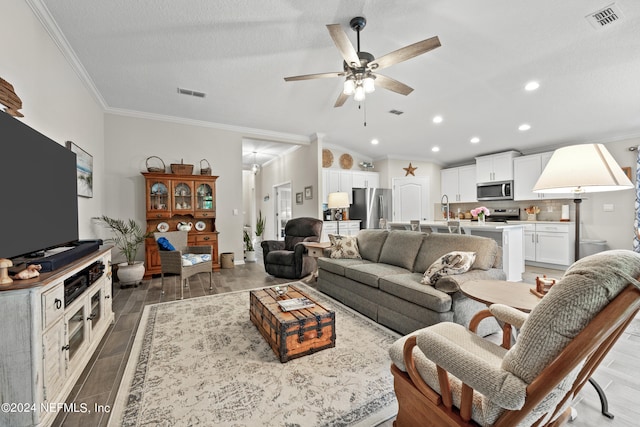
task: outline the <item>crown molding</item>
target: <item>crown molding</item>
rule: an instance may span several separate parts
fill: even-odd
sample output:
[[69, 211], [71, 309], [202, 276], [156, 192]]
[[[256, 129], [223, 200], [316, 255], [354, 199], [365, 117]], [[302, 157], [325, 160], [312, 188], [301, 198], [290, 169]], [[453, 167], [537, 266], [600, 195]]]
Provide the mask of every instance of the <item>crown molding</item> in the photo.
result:
[[80, 61], [46, 6], [41, 0], [25, 0], [30, 7], [52, 40], [58, 48], [79, 78], [100, 106], [104, 109], [107, 107], [106, 101], [104, 99], [86, 70]]

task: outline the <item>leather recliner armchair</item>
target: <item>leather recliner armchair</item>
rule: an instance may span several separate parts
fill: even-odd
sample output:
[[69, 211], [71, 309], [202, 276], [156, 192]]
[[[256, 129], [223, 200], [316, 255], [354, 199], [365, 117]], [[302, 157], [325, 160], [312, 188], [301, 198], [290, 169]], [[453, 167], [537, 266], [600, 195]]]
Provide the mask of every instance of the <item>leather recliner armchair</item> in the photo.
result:
[[285, 226], [285, 241], [267, 240], [261, 242], [265, 269], [267, 273], [277, 277], [292, 279], [299, 279], [312, 273], [316, 268], [316, 259], [307, 255], [307, 250], [303, 243], [310, 242], [319, 242], [321, 235], [323, 223], [320, 219], [308, 217], [290, 219]]

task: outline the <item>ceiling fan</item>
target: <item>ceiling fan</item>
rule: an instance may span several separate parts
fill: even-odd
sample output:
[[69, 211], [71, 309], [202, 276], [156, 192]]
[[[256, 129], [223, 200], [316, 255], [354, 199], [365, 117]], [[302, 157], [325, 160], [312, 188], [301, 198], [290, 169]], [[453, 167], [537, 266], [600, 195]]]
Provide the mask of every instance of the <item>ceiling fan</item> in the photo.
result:
[[405, 84], [386, 76], [377, 73], [377, 71], [420, 55], [441, 46], [440, 42], [437, 36], [409, 45], [387, 54], [377, 59], [370, 53], [360, 51], [360, 32], [366, 25], [366, 19], [362, 17], [356, 17], [350, 20], [350, 27], [357, 32], [357, 52], [339, 23], [326, 25], [336, 46], [344, 59], [342, 72], [323, 73], [286, 77], [284, 81], [293, 81], [337, 77], [345, 77], [343, 90], [335, 102], [334, 107], [341, 107], [352, 94], [355, 101], [359, 102], [365, 100], [365, 94], [373, 92], [376, 84], [383, 88], [406, 96], [414, 90]]

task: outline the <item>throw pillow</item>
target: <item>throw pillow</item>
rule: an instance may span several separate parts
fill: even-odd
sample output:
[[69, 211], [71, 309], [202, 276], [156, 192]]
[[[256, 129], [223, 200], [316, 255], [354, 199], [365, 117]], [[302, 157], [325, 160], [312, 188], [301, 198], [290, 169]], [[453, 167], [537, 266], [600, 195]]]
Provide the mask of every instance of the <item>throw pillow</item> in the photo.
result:
[[336, 259], [361, 259], [361, 256], [359, 252], [357, 243], [356, 236], [345, 236], [329, 234], [329, 238], [331, 245], [331, 253], [330, 257]]
[[444, 255], [434, 262], [425, 272], [421, 282], [422, 284], [433, 285], [442, 277], [448, 275], [462, 274], [470, 269], [474, 261], [476, 256], [475, 252], [452, 251]]
[[165, 251], [174, 251], [175, 249], [168, 239], [164, 237], [160, 237], [157, 241], [160, 250]]

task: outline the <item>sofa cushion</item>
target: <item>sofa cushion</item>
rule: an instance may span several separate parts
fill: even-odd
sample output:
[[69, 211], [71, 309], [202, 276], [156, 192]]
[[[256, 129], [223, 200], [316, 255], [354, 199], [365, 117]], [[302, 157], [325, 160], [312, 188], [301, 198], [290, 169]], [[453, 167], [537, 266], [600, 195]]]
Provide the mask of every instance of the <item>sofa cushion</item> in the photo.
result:
[[358, 265], [366, 263], [370, 263], [370, 261], [359, 259], [335, 259], [323, 257], [318, 258], [318, 266], [319, 270], [325, 270], [341, 276], [345, 276], [345, 268], [354, 265]]
[[361, 259], [361, 257], [358, 248], [357, 240], [356, 236], [347, 236], [328, 234], [331, 245], [331, 252], [330, 257], [336, 259]]
[[382, 277], [379, 281], [379, 288], [383, 291], [396, 296], [405, 300], [437, 312], [445, 312], [451, 310], [452, 300], [449, 294], [439, 291], [430, 286], [425, 286], [420, 283], [422, 276], [420, 273], [409, 273]]
[[379, 287], [379, 278], [391, 275], [409, 273], [408, 269], [392, 265], [380, 263], [365, 263], [367, 264], [353, 265], [345, 268], [345, 275], [346, 277], [364, 284], [377, 288]]
[[390, 232], [383, 246], [380, 256], [379, 262], [402, 267], [408, 270], [412, 270], [416, 256], [422, 244], [423, 240], [427, 234], [413, 231], [395, 230]]
[[490, 238], [478, 236], [439, 233], [431, 233], [425, 237], [421, 247], [416, 258], [413, 271], [423, 273], [439, 258], [449, 252], [454, 251], [476, 252], [476, 258], [472, 266], [472, 269], [488, 270], [493, 266], [499, 251], [496, 241]]
[[450, 275], [461, 274], [469, 270], [475, 259], [476, 255], [474, 252], [453, 251], [444, 255], [437, 260], [426, 270], [420, 283], [428, 285], [433, 285], [442, 277]]
[[362, 258], [374, 262], [378, 262], [382, 248], [389, 234], [389, 232], [385, 230], [373, 229], [365, 229], [358, 232], [357, 238], [359, 250]]

